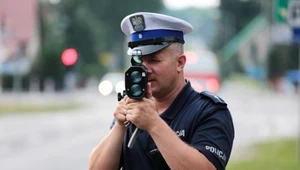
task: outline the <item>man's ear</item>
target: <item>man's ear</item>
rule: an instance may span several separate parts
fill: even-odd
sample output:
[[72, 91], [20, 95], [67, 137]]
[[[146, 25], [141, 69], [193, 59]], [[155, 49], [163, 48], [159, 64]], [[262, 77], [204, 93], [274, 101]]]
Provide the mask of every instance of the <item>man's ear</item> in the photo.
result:
[[186, 57], [184, 53], [182, 54], [179, 56], [178, 55], [177, 66], [177, 70], [178, 72], [182, 72], [186, 62]]

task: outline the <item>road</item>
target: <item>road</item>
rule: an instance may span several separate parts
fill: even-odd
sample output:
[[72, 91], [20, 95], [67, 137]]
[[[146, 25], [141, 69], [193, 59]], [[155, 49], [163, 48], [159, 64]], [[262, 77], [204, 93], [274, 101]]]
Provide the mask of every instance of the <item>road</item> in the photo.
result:
[[[60, 95], [46, 95], [38, 96], [16, 95], [1, 95], [0, 102], [8, 101], [21, 102], [63, 102], [67, 100], [75, 100], [80, 102], [84, 105], [80, 109], [67, 111], [33, 114], [12, 114], [0, 116], [0, 170], [22, 170], [26, 169], [35, 170], [63, 170], [67, 169], [78, 170], [83, 170], [87, 169], [88, 161], [88, 157], [91, 150], [101, 139], [108, 132], [112, 117], [112, 113], [117, 101], [115, 96], [102, 97], [95, 91], [82, 91]], [[290, 96], [282, 94], [277, 94], [256, 89], [250, 89], [246, 86], [234, 83], [226, 83], [218, 94], [226, 101], [232, 113], [236, 131], [232, 159], [236, 159], [240, 158], [241, 153], [248, 153], [247, 146], [257, 142], [267, 140], [285, 137], [296, 137], [299, 127], [299, 98], [295, 95]]]

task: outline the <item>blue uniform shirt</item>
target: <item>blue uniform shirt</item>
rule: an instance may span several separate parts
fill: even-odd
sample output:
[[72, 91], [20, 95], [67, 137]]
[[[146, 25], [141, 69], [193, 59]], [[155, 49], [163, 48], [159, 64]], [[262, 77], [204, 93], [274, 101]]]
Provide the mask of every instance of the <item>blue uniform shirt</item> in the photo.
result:
[[[167, 110], [160, 115], [163, 120], [169, 125], [181, 140], [193, 147], [206, 156], [207, 159], [219, 170], [224, 170], [231, 153], [234, 137], [234, 128], [230, 111], [228, 110], [227, 105], [220, 97], [205, 91], [200, 93], [194, 91], [189, 82], [185, 86]], [[124, 137], [123, 146], [120, 163], [120, 167], [123, 167], [123, 170], [139, 170], [170, 169], [159, 152], [153, 140], [147, 131], [143, 131], [139, 133], [135, 142], [132, 148], [128, 148], [127, 145], [136, 126], [132, 125], [128, 129]]]

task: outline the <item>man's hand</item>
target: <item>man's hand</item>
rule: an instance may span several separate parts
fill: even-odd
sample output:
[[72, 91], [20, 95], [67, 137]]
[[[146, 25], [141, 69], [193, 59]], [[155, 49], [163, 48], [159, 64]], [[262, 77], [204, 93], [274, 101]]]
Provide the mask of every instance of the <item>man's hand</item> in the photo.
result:
[[126, 101], [126, 106], [128, 110], [127, 109], [126, 119], [131, 122], [139, 128], [147, 131], [153, 127], [158, 119], [160, 119], [152, 94], [151, 89], [151, 85], [149, 82], [147, 85], [147, 90], [146, 97], [143, 98], [139, 100], [133, 99], [128, 98]]
[[124, 127], [124, 125], [126, 125], [128, 121], [126, 121], [126, 114], [128, 113], [127, 110], [128, 110], [126, 104], [126, 100], [130, 99], [127, 97], [129, 96], [125, 96], [122, 100], [120, 100], [113, 114], [116, 120], [116, 124]]

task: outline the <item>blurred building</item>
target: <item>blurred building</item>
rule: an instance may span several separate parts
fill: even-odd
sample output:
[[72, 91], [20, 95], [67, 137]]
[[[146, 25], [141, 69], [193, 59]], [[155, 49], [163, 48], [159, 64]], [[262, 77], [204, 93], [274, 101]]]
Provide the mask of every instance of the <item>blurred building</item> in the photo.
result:
[[14, 0], [1, 0], [0, 3], [0, 74], [13, 75], [24, 75], [28, 73], [30, 69], [30, 66], [33, 60], [33, 58], [37, 56], [38, 48], [38, 35], [37, 12], [38, 0], [28, 0], [24, 1]]

